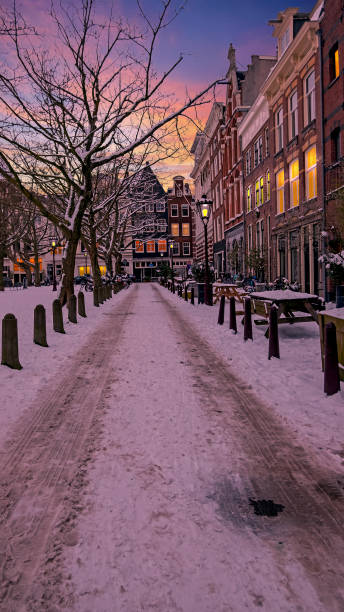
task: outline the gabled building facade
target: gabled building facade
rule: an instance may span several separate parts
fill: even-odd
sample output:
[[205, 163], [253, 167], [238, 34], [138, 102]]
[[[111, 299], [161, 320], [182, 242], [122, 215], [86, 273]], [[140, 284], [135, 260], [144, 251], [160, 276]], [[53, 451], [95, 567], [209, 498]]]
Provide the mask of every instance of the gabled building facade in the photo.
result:
[[318, 2], [311, 14], [299, 13], [297, 9], [291, 8], [279, 13], [277, 19], [270, 22], [274, 29], [274, 34], [278, 44], [278, 61], [263, 85], [262, 92], [269, 104], [271, 149], [273, 153], [273, 167], [271, 177], [272, 206], [271, 219], [272, 277], [287, 277], [289, 281], [298, 283], [304, 292], [317, 293], [321, 290], [320, 267], [318, 260], [320, 255], [320, 239], [323, 207], [321, 174], [322, 155], [320, 134], [322, 127], [320, 74], [318, 37], [320, 8], [322, 3]]
[[[193, 219], [194, 213], [191, 206], [192, 196], [188, 183], [185, 183], [184, 176], [175, 176], [173, 180], [173, 187], [168, 190], [167, 198], [168, 216], [168, 230], [169, 238], [173, 240], [173, 246], [174, 268], [177, 274], [186, 277], [188, 271], [191, 267], [193, 259]], [[172, 258], [170, 252], [168, 257]]]

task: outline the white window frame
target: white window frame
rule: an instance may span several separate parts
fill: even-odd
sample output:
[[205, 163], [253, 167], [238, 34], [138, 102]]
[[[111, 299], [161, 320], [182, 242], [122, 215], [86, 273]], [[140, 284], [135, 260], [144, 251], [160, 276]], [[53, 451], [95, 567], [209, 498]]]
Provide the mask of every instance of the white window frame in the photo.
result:
[[[299, 206], [300, 200], [300, 191], [299, 187], [300, 183], [299, 182], [300, 174], [299, 165], [298, 168], [298, 175], [294, 178], [293, 179], [291, 173], [291, 169], [292, 165], [296, 162], [300, 163], [297, 157], [290, 162], [289, 167], [289, 181], [290, 189], [289, 194], [290, 192], [290, 208], [295, 208]], [[294, 183], [297, 183], [297, 198], [298, 200], [296, 204], [293, 201], [293, 187]]]
[[290, 95], [288, 100], [289, 120], [289, 140], [291, 140], [298, 135], [298, 103], [297, 90], [295, 89]]
[[[171, 217], [178, 217], [179, 215], [179, 213], [178, 204], [171, 204]], [[175, 213], [176, 211], [176, 215]]]
[[282, 104], [277, 110], [275, 114], [275, 121], [276, 139], [275, 137], [276, 153], [277, 153], [283, 149], [283, 109]]
[[[187, 204], [182, 204], [181, 209], [182, 217], [188, 217], [189, 215], [189, 205]], [[184, 214], [184, 212], [186, 209], [186, 214]]]
[[[186, 256], [190, 256], [191, 252], [191, 243], [189, 242], [183, 242], [183, 255]], [[186, 252], [187, 251], [189, 252]]]
[[156, 212], [165, 212], [165, 203], [163, 202], [157, 202], [156, 205]]
[[[315, 71], [313, 68], [304, 79], [304, 125], [305, 127], [311, 123], [315, 118]], [[313, 77], [313, 83], [312, 88], [308, 89], [310, 77]]]

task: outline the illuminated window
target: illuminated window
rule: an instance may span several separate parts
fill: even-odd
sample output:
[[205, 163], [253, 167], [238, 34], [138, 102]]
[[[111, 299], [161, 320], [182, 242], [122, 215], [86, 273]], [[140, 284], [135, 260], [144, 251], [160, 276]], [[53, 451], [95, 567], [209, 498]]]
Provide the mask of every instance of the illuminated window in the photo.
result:
[[179, 236], [179, 224], [177, 223], [172, 223], [171, 226], [171, 232], [172, 236]]
[[158, 252], [166, 252], [167, 250], [167, 241], [165, 240], [158, 240]]
[[277, 200], [277, 214], [280, 214], [284, 212], [284, 170], [280, 170], [276, 175]]
[[314, 70], [305, 78], [304, 83], [304, 125], [307, 126], [315, 117], [315, 74]]
[[291, 140], [297, 136], [298, 132], [298, 119], [297, 96], [297, 92], [296, 90], [289, 96], [289, 139]]
[[146, 248], [147, 248], [147, 252], [152, 253], [150, 252], [155, 252], [155, 241], [153, 240], [149, 241], [147, 241]]
[[262, 176], [260, 179], [260, 204], [263, 204], [264, 202], [264, 181]]
[[283, 110], [282, 105], [278, 110], [275, 115], [275, 137], [276, 153], [280, 151], [283, 147]]
[[290, 208], [295, 207], [299, 205], [299, 162], [296, 158], [289, 166], [289, 171], [290, 193]]
[[329, 53], [329, 77], [331, 83], [334, 80], [339, 77], [339, 54], [338, 43], [336, 43], [331, 49]]
[[252, 207], [252, 201], [251, 188], [250, 186], [247, 190], [247, 212], [251, 211]]
[[316, 166], [317, 162], [316, 153], [316, 148], [317, 147], [313, 146], [305, 152], [305, 170], [306, 192], [306, 200], [309, 200], [317, 196], [317, 175]]
[[183, 223], [182, 226], [182, 235], [185, 236], [189, 236], [190, 234], [190, 224], [188, 223]]
[[259, 206], [260, 202], [260, 183], [258, 179], [255, 183], [255, 203], [256, 207]]
[[106, 273], [106, 266], [102, 265], [99, 266], [101, 276], [104, 276]]
[[266, 174], [267, 190], [267, 201], [269, 201], [271, 196], [270, 177], [270, 171], [268, 170]]
[[142, 241], [136, 240], [135, 243], [135, 251], [138, 252], [143, 253], [144, 251], [144, 243]]

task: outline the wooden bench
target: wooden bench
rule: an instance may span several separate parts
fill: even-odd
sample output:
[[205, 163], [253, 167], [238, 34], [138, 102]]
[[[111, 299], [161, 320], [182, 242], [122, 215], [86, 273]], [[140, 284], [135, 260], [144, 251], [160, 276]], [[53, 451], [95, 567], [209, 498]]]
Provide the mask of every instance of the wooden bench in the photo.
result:
[[[266, 319], [270, 318], [269, 317], [270, 312], [271, 308], [271, 303], [260, 300], [257, 300], [253, 298], [251, 298], [251, 309], [253, 313]], [[256, 320], [254, 321], [256, 325], [261, 325], [266, 324], [266, 320]]]

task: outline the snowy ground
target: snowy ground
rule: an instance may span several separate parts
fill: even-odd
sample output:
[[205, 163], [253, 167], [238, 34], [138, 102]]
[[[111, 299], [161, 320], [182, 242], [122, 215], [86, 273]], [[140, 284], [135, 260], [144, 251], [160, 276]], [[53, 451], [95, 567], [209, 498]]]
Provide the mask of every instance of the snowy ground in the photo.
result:
[[[1, 392], [0, 415], [0, 444], [5, 440], [9, 433], [10, 428], [22, 415], [26, 408], [30, 406], [42, 387], [49, 382], [54, 383], [58, 382], [59, 369], [62, 365], [68, 367], [68, 362], [82, 344], [87, 340], [87, 336], [97, 323], [103, 317], [103, 313], [111, 309], [112, 300], [121, 301], [123, 298], [123, 292], [106, 301], [100, 308], [93, 307], [93, 292], [84, 292], [87, 318], [78, 317], [78, 325], [73, 324], [68, 321], [67, 308], [63, 309], [65, 335], [53, 332], [52, 315], [52, 303], [58, 294], [49, 286], [16, 291], [8, 289], [0, 293], [0, 320], [6, 313], [11, 313], [16, 316], [18, 323], [19, 358], [23, 368], [20, 372], [0, 365], [0, 386]], [[46, 310], [47, 336], [48, 348], [41, 347], [33, 343], [33, 331], [34, 309], [39, 304], [43, 304]]]
[[[0, 515], [7, 517], [0, 529], [0, 542], [8, 542], [1, 562], [0, 601], [6, 611], [136, 612], [150, 610], [161, 612], [239, 612], [243, 610], [340, 612], [344, 609], [343, 574], [343, 391], [330, 399], [323, 395], [318, 329], [315, 323], [280, 327], [281, 359], [268, 361], [264, 328], [253, 328], [254, 341], [244, 343], [240, 323], [237, 337], [229, 333], [227, 316], [223, 328], [217, 325], [218, 307], [191, 306], [154, 284], [130, 287], [97, 310], [88, 304], [89, 319], [76, 326], [69, 324], [66, 337], [48, 333], [49, 350], [32, 345], [32, 324], [27, 325], [21, 299], [32, 304], [52, 302], [49, 288], [31, 290], [25, 295], [0, 295], [1, 315], [10, 311], [18, 316], [21, 338], [21, 373], [0, 366], [0, 384], [8, 394], [1, 417], [6, 445], [2, 447]], [[286, 508], [275, 518], [255, 516], [248, 499], [272, 499]], [[1, 305], [1, 300], [13, 300], [13, 306]], [[31, 387], [31, 370], [37, 378]], [[47, 378], [40, 384], [39, 374]]]

